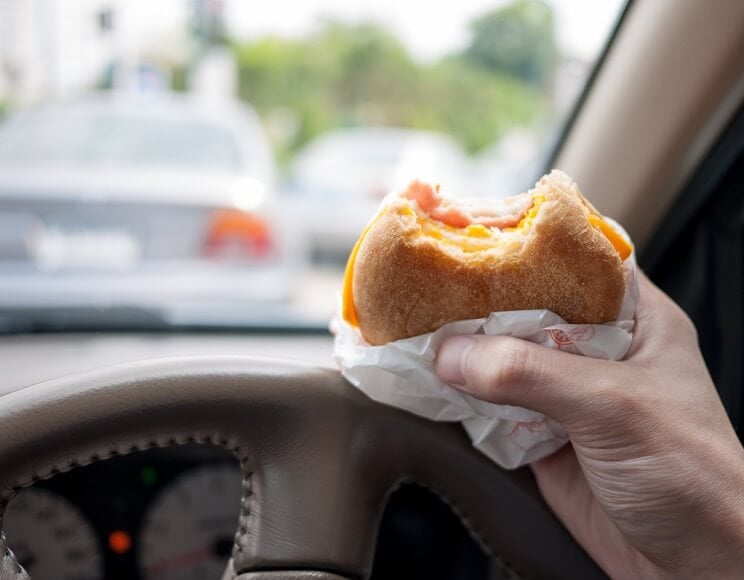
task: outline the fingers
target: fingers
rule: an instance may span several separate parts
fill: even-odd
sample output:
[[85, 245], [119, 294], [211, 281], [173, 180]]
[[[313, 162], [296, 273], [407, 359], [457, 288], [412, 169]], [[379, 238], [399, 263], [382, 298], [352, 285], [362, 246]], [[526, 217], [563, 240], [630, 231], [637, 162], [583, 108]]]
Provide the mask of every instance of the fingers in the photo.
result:
[[443, 380], [480, 399], [498, 403], [525, 407], [552, 416], [570, 430], [574, 417], [595, 412], [605, 390], [613, 386], [622, 384], [625, 379], [622, 366], [618, 363], [596, 360], [555, 350], [512, 337], [474, 335], [449, 338], [441, 347], [436, 361], [435, 370]]
[[[482, 400], [528, 408], [548, 415], [559, 421], [571, 433], [578, 424], [576, 418], [593, 416], [595, 424], [612, 419], [618, 408], [634, 404], [633, 393], [644, 367], [657, 367], [667, 361], [674, 362], [675, 352], [697, 352], [694, 328], [687, 317], [672, 300], [648, 280], [644, 274], [639, 273], [640, 295], [634, 339], [627, 363], [593, 359], [563, 352], [511, 337], [473, 335], [452, 337], [441, 346], [434, 369], [443, 380]], [[683, 342], [685, 349], [670, 348]]]

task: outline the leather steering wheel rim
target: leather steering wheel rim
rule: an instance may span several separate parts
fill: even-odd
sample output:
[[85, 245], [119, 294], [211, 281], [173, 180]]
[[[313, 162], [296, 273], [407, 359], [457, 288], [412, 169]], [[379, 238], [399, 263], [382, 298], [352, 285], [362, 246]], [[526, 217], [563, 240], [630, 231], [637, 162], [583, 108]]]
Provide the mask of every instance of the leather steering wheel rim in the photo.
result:
[[160, 359], [112, 366], [31, 386], [0, 397], [0, 580], [28, 578], [7, 547], [2, 530], [2, 511], [19, 489], [79, 466], [142, 449], [192, 442], [210, 442], [231, 450], [242, 464], [242, 493], [240, 517], [227, 576], [248, 580], [275, 577], [362, 579], [370, 575], [378, 527], [388, 495], [403, 481], [415, 481], [429, 487], [446, 500], [485, 550], [508, 564], [521, 577], [605, 577], [543, 503], [528, 470], [503, 471], [474, 449], [460, 427], [453, 424], [435, 423], [371, 401], [348, 384], [335, 369], [282, 360], [245, 357], [192, 357]]

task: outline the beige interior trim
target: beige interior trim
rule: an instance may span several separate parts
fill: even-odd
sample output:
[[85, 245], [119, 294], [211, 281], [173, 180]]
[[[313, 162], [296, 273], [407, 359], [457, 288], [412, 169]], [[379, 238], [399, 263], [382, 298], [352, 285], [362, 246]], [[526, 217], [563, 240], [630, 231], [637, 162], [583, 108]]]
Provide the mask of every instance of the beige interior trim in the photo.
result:
[[680, 188], [744, 98], [744, 3], [740, 0], [634, 0], [580, 113], [554, 165], [571, 175], [601, 211], [621, 222], [639, 247], [643, 246], [672, 203]]

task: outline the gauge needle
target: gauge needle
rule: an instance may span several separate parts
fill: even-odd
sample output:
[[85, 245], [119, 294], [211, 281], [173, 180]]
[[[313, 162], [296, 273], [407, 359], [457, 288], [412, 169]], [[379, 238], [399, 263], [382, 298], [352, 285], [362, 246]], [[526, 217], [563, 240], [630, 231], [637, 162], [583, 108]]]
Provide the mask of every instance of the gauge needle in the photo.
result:
[[202, 561], [214, 558], [214, 548], [206, 546], [187, 551], [172, 557], [155, 562], [146, 568], [148, 576], [156, 577], [161, 574], [168, 573], [182, 568], [187, 567]]

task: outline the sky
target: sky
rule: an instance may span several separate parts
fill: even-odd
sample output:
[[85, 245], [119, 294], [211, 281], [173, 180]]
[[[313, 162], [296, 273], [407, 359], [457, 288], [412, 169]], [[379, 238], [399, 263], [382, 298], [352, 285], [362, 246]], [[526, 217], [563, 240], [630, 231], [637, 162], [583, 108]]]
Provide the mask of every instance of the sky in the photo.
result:
[[[247, 0], [225, 0], [227, 21], [231, 32], [236, 36], [248, 39], [268, 35], [301, 36], [311, 31], [320, 19], [327, 16], [346, 21], [373, 20], [384, 24], [396, 32], [415, 58], [424, 61], [432, 61], [463, 46], [468, 40], [468, 23], [474, 18], [495, 7], [504, 4], [504, 0], [457, 0], [450, 2], [439, 0], [271, 0], [258, 3]], [[624, 0], [547, 0], [556, 11], [558, 43], [564, 53], [570, 56], [591, 60], [597, 55], [615, 22]]]

